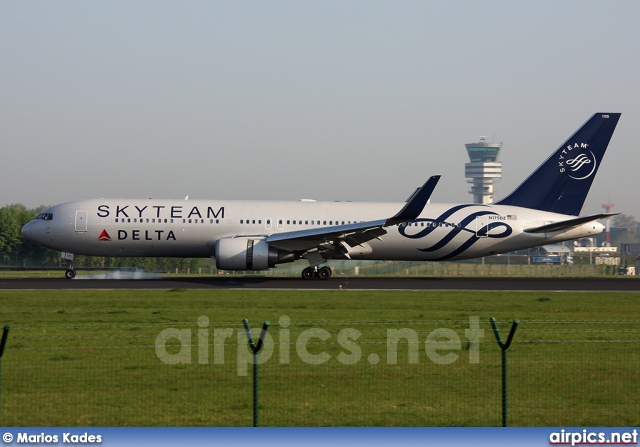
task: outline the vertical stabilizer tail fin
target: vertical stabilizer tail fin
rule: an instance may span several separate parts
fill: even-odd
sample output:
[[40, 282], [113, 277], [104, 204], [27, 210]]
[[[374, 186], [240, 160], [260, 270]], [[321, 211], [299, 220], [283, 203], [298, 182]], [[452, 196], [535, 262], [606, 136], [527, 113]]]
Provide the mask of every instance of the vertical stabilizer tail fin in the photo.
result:
[[596, 113], [562, 145], [517, 188], [509, 196], [495, 203], [502, 205], [510, 205], [577, 216], [580, 212], [621, 114], [617, 113]]

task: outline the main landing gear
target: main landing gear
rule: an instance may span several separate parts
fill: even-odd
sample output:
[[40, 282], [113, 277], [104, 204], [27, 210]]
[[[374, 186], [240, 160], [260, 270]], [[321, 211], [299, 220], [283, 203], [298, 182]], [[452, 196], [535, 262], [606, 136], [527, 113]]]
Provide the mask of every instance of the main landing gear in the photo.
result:
[[316, 277], [321, 280], [326, 280], [330, 278], [332, 273], [331, 269], [327, 266], [319, 268], [317, 266], [304, 268], [301, 275], [303, 280], [310, 280]]

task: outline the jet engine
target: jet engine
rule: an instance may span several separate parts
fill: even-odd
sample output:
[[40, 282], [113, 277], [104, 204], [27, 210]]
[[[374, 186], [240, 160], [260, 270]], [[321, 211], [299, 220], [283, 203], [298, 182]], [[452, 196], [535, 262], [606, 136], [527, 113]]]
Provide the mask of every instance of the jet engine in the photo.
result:
[[261, 239], [246, 237], [235, 237], [233, 238], [225, 238], [217, 240], [215, 244], [215, 258], [217, 268], [223, 270], [264, 270], [274, 266], [279, 263], [293, 262], [296, 259], [294, 253], [271, 247], [268, 243]]

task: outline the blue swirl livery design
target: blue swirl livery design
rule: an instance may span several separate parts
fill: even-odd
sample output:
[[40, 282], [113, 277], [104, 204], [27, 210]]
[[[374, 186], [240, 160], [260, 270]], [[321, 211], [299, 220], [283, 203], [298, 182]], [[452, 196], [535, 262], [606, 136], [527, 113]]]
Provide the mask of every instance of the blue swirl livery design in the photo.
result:
[[[408, 232], [414, 227], [409, 224], [400, 226], [398, 230], [401, 235], [410, 239], [425, 239], [434, 241], [431, 245], [417, 250], [426, 253], [449, 251], [449, 253], [432, 258], [431, 260], [440, 261], [456, 258], [460, 259], [465, 252], [477, 242], [486, 238], [501, 239], [508, 237], [513, 231], [511, 226], [502, 220], [505, 218], [492, 211], [479, 211], [468, 214], [458, 221], [447, 221], [451, 218], [455, 218], [456, 211], [466, 209], [472, 205], [460, 205], [451, 209], [439, 216], [431, 219], [420, 218], [415, 221], [417, 227], [424, 223], [424, 229], [412, 234]], [[487, 218], [480, 221], [481, 216]]]
[[300, 272], [303, 279], [327, 280], [332, 272], [329, 261], [334, 259], [431, 261], [454, 260], [486, 256], [594, 235], [604, 231], [604, 226], [597, 221], [611, 214], [579, 215], [620, 117], [620, 113], [596, 113], [562, 144], [517, 188], [503, 199], [488, 205], [460, 204], [436, 204], [429, 201], [441, 176], [433, 175], [403, 203], [325, 202], [312, 200], [282, 201], [188, 200], [95, 199], [68, 202], [49, 207], [22, 228], [22, 234], [31, 241], [61, 252], [62, 260], [69, 264], [64, 275], [70, 279], [77, 277], [73, 262], [76, 255], [119, 257], [160, 257], [213, 258], [219, 270], [264, 270], [303, 258], [310, 264]]

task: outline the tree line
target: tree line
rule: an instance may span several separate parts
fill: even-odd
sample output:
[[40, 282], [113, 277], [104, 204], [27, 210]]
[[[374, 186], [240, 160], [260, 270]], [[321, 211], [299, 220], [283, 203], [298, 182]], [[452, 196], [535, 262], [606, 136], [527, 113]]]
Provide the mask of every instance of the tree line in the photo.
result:
[[[20, 232], [22, 226], [34, 218], [48, 206], [42, 205], [34, 209], [29, 209], [21, 204], [12, 204], [0, 208], [0, 266], [11, 267], [34, 267], [57, 268], [63, 266], [60, 252], [43, 247], [24, 238]], [[198, 268], [205, 267], [205, 262], [200, 259], [167, 258], [129, 257], [112, 257], [76, 256], [73, 265], [79, 268], [139, 268], [148, 271], [173, 272], [177, 269], [182, 272], [190, 268], [192, 272], [196, 272]]]

